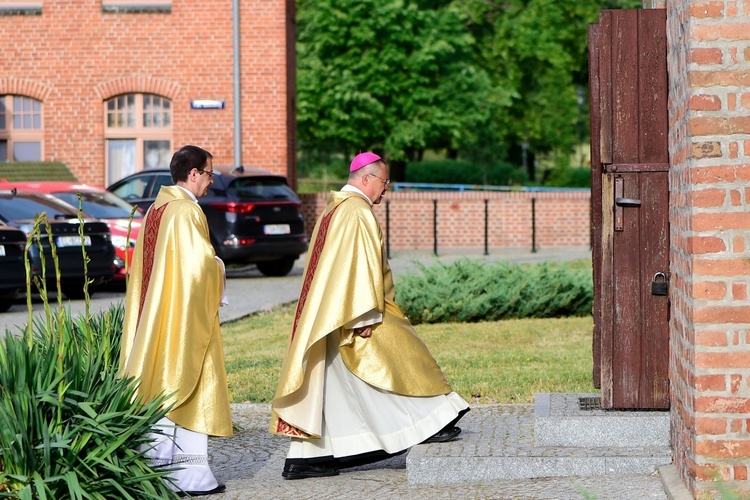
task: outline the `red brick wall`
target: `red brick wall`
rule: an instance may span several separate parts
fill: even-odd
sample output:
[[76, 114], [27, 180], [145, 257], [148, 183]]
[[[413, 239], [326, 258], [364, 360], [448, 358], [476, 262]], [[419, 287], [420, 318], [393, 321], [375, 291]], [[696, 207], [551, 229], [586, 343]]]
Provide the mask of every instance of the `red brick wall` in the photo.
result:
[[[0, 46], [4, 49], [0, 62], [0, 94], [22, 94], [42, 100], [45, 135], [42, 159], [62, 161], [83, 181], [99, 185], [105, 184], [103, 122], [103, 100], [121, 93], [152, 93], [173, 99], [173, 148], [189, 143], [202, 146], [213, 153], [215, 163], [232, 164], [234, 160], [232, 6], [231, 0], [173, 0], [171, 13], [102, 13], [100, 1], [82, 2], [66, 0], [44, 0], [42, 15], [0, 16]], [[242, 163], [286, 175], [295, 170], [287, 151], [293, 135], [288, 132], [287, 75], [287, 27], [287, 1], [241, 0], [240, 5], [241, 34], [242, 132]], [[223, 110], [191, 110], [189, 102], [194, 99], [221, 99], [227, 104]]]
[[[435, 203], [437, 199], [437, 233], [438, 253], [442, 249], [484, 249], [485, 235], [485, 198], [487, 202], [487, 219], [488, 223], [487, 242], [489, 248], [532, 248], [532, 199], [535, 199], [536, 245], [538, 249], [557, 247], [588, 247], [590, 243], [590, 193], [586, 191], [572, 192], [389, 192], [382, 203], [373, 208], [386, 238], [386, 200], [390, 230], [389, 240], [391, 250], [433, 250]], [[311, 233], [315, 222], [324, 209], [328, 198], [327, 193], [301, 195], [308, 233]]]
[[748, 182], [750, 178], [750, 130], [747, 69], [750, 62], [749, 39], [750, 4], [718, 1], [694, 2], [671, 0], [668, 4], [670, 99], [670, 153], [671, 295], [672, 309], [670, 331], [671, 354], [670, 377], [672, 388], [672, 441], [675, 463], [683, 479], [695, 496], [706, 495], [719, 478], [731, 487], [748, 488], [748, 464], [750, 460], [750, 329], [750, 304], [747, 291], [750, 273], [747, 234], [750, 223]]

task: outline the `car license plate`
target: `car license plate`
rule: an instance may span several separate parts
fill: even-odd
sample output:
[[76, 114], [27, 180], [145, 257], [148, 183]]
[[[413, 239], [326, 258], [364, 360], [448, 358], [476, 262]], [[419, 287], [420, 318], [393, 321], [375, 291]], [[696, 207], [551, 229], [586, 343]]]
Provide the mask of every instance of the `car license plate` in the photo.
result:
[[277, 235], [290, 234], [291, 230], [289, 224], [270, 224], [264, 226], [264, 234], [269, 235]]
[[6, 254], [6, 253], [4, 245], [0, 245], [0, 256], [5, 256]]
[[[61, 236], [56, 238], [56, 245], [59, 247], [64, 247], [81, 246], [81, 240], [80, 236]], [[91, 240], [90, 236], [84, 236], [84, 246], [91, 246]]]

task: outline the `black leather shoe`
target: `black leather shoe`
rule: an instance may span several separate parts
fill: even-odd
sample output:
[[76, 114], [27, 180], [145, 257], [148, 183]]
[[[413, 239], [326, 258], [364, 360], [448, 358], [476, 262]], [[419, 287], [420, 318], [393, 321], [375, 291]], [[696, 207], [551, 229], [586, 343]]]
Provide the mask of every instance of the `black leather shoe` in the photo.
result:
[[226, 490], [226, 485], [219, 483], [216, 487], [210, 490], [196, 491], [181, 491], [176, 494], [181, 497], [190, 496], [188, 497], [204, 496], [208, 495], [221, 493]]
[[456, 439], [461, 432], [461, 428], [455, 426], [447, 428], [445, 428], [423, 441], [422, 444], [437, 443], [442, 443], [452, 441]]
[[300, 479], [318, 477], [326, 477], [339, 475], [339, 470], [336, 468], [328, 466], [299, 464], [291, 464], [284, 467], [282, 475], [285, 479]]

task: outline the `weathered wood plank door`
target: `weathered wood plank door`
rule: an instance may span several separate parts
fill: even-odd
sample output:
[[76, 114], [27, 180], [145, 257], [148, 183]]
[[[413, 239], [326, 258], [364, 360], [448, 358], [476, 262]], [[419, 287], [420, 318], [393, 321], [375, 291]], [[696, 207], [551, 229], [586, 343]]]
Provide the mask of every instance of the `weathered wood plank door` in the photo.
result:
[[601, 404], [604, 409], [665, 409], [669, 407], [669, 296], [652, 294], [652, 283], [657, 272], [669, 276], [669, 223], [667, 75], [666, 62], [666, 11], [662, 9], [647, 10], [610, 10], [601, 12], [599, 22], [589, 28], [591, 131], [592, 145], [592, 245], [594, 284], [594, 384], [601, 389]]

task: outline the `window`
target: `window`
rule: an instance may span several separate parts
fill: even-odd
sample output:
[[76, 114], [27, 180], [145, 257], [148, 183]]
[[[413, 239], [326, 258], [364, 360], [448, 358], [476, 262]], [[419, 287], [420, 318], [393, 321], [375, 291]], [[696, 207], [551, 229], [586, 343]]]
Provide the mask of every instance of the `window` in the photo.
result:
[[0, 97], [0, 161], [42, 161], [43, 130], [42, 109], [42, 103], [29, 97], [6, 95]]
[[102, 0], [102, 12], [107, 13], [171, 13], [172, 0]]
[[39, 15], [42, 11], [42, 0], [0, 0], [0, 15]]
[[127, 94], [112, 98], [105, 102], [105, 128], [107, 175], [107, 183], [110, 184], [128, 175], [144, 169], [169, 166], [172, 150], [172, 122], [171, 101], [160, 96], [149, 94]]
[[286, 200], [297, 201], [297, 196], [285, 182], [284, 180], [276, 177], [249, 177], [239, 178], [232, 183], [232, 188], [236, 190], [238, 198], [243, 201], [262, 200]]
[[[101, 219], [129, 219], [131, 215], [132, 206], [119, 197], [107, 191], [100, 192], [88, 191], [59, 191], [52, 194], [75, 207], [79, 206], [78, 197], [80, 193], [81, 198], [82, 210], [86, 213], [94, 217]], [[142, 218], [142, 214], [136, 211], [133, 215], [136, 220]]]

